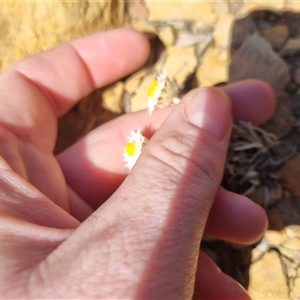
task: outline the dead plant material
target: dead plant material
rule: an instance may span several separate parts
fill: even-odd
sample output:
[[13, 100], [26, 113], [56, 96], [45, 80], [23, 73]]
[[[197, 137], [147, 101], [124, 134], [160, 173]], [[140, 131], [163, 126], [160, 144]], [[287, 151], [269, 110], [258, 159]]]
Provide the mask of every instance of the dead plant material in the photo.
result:
[[233, 132], [229, 147], [222, 185], [229, 190], [242, 194], [251, 198], [259, 189], [263, 188], [264, 193], [260, 196], [264, 199], [254, 200], [266, 208], [281, 198], [283, 191], [283, 187], [278, 179], [277, 172], [284, 162], [296, 154], [296, 149], [291, 145], [278, 139], [278, 137], [272, 133], [270, 133], [259, 127], [257, 127], [248, 122], [240, 122], [233, 125]]

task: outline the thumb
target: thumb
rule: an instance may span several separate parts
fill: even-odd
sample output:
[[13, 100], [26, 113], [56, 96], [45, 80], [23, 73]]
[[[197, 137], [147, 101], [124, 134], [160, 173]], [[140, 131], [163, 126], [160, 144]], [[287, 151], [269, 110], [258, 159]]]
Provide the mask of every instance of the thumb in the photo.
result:
[[[209, 212], [221, 180], [231, 126], [231, 104], [227, 94], [215, 88], [205, 88], [192, 91], [176, 106], [160, 128], [147, 144], [135, 166], [115, 194], [106, 202], [89, 218], [53, 253], [48, 262], [52, 267], [54, 279], [63, 278], [66, 291], [70, 297], [76, 294], [72, 287], [81, 281], [81, 286], [87, 287], [85, 297], [91, 296], [103, 299], [109, 298], [152, 299], [191, 299], [193, 294], [200, 242]], [[55, 267], [60, 252], [69, 254], [64, 261], [59, 260], [60, 268]], [[102, 289], [99, 283], [103, 283]]]
[[222, 178], [228, 143], [231, 130], [231, 102], [227, 95], [219, 89], [213, 88], [202, 88], [189, 93], [173, 111], [148, 143], [135, 167], [131, 172], [123, 187], [131, 190], [131, 194], [140, 208], [147, 208], [147, 211], [140, 212], [143, 216], [146, 228], [151, 228], [151, 232], [147, 231], [147, 239], [156, 241], [155, 247], [148, 265], [148, 282], [157, 282], [157, 288], [153, 290], [153, 284], [143, 287], [139, 298], [149, 297], [155, 299], [163, 298], [163, 294], [173, 299], [162, 287], [167, 286], [173, 286], [174, 298], [183, 299], [191, 299], [194, 287], [194, 279], [192, 275], [196, 272], [200, 243], [209, 212]]

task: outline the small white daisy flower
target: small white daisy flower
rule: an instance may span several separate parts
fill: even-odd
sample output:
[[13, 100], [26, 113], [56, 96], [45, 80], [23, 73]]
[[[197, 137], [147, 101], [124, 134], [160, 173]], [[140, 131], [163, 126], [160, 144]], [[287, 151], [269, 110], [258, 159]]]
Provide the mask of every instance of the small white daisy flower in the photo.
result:
[[131, 131], [129, 138], [128, 136], [128, 141], [124, 149], [124, 151], [123, 155], [125, 163], [125, 167], [130, 171], [135, 164], [141, 153], [143, 148], [146, 144], [148, 140], [145, 136], [142, 135], [141, 130], [140, 128], [135, 131]]
[[149, 89], [147, 94], [148, 100], [148, 111], [150, 116], [157, 107], [160, 108], [171, 105], [172, 104], [178, 104], [180, 100], [180, 99], [176, 97], [176, 89], [175, 84], [170, 81], [165, 70], [162, 73], [158, 74], [152, 83]]

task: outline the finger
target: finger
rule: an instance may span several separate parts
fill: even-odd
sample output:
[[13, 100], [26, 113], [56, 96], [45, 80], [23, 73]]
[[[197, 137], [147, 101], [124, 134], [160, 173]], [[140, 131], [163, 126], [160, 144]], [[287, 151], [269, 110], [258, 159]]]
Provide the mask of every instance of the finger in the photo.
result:
[[86, 96], [97, 88], [104, 86], [132, 72], [144, 63], [149, 53], [149, 45], [146, 39], [142, 34], [130, 29], [116, 29], [94, 34], [70, 42], [46, 52], [41, 53], [31, 57], [18, 63], [11, 68], [9, 72], [18, 72], [33, 84], [37, 86], [47, 97], [42, 100], [48, 100], [58, 117], [62, 115], [81, 99]]
[[[102, 206], [75, 231], [72, 236], [48, 257], [47, 264], [51, 278], [58, 284], [57, 278], [66, 278], [63, 286], [68, 286], [68, 296], [72, 298], [77, 290], [74, 283], [81, 282], [86, 287], [86, 297], [119, 298], [122, 294], [124, 298], [153, 299], [165, 298], [166, 294], [171, 299], [187, 299], [192, 298], [194, 287], [194, 276], [197, 266], [199, 245], [210, 209], [221, 181], [231, 128], [231, 103], [226, 94], [216, 88], [196, 90], [188, 94], [172, 112], [149, 141], [136, 164], [121, 186], [107, 202]], [[104, 282], [106, 288], [100, 293], [99, 282]], [[72, 277], [66, 275], [72, 273]]]
[[118, 118], [106, 123], [94, 130], [74, 145], [56, 157], [64, 173], [68, 185], [90, 205], [96, 209], [113, 194], [128, 174], [128, 170], [124, 166], [123, 153], [129, 132], [142, 127], [142, 132], [149, 138], [161, 125], [172, 108], [159, 109], [150, 117], [146, 111], [141, 111], [136, 113], [124, 115]]
[[230, 98], [232, 102], [234, 120], [237, 121], [241, 120], [245, 121], [249, 121], [256, 125], [261, 124], [270, 118], [273, 113], [275, 109], [275, 98], [274, 93], [270, 86], [266, 83], [262, 81], [256, 80], [248, 80], [239, 82], [223, 87], [223, 90], [227, 93]]
[[267, 227], [267, 219], [265, 211], [258, 205], [246, 197], [226, 190], [224, 188], [220, 188], [217, 194], [209, 215], [205, 230], [206, 233], [216, 238], [236, 243], [246, 244], [250, 244], [257, 241], [263, 234]]
[[14, 65], [1, 75], [0, 88], [2, 96], [0, 100], [1, 107], [0, 116], [0, 121], [21, 139], [28, 141], [36, 146], [52, 151], [56, 136], [56, 118], [62, 115], [78, 101], [96, 89], [122, 77], [137, 69], [147, 58], [149, 51], [149, 44], [144, 36], [130, 29], [116, 29], [110, 31], [94, 34], [65, 44], [61, 46], [28, 58]]
[[195, 288], [194, 293], [193, 300], [201, 300], [199, 299], [207, 300], [211, 299], [213, 300], [220, 299], [224, 300], [228, 299], [233, 300], [251, 300], [245, 289], [237, 282], [229, 276], [221, 272], [221, 271], [213, 261], [204, 253], [200, 252], [197, 271], [196, 275]]
[[[102, 204], [118, 187], [127, 175], [127, 171], [124, 166], [123, 157], [123, 152], [129, 132], [138, 128], [149, 137], [157, 130], [173, 108], [157, 109], [150, 118], [145, 110], [132, 114], [124, 115], [114, 120], [99, 127], [90, 133], [83, 139], [58, 156], [58, 160], [68, 183], [82, 198], [95, 208]], [[236, 121], [240, 120], [253, 121], [254, 123], [266, 121], [271, 115], [274, 109], [275, 103], [274, 95], [271, 89], [268, 85], [256, 80], [250, 80], [234, 84], [224, 88], [227, 94], [229, 95], [233, 105], [233, 113]], [[253, 111], [253, 107], [259, 109]]]

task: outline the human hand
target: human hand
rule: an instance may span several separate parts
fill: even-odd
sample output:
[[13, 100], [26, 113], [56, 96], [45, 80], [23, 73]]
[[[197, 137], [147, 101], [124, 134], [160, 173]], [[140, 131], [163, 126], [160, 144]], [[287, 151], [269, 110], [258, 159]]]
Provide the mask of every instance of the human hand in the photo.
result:
[[[256, 124], [263, 122], [271, 115], [274, 107], [273, 93], [264, 83], [249, 81], [219, 89], [192, 90], [177, 107], [158, 110], [149, 118], [146, 111], [125, 115], [101, 126], [57, 157], [52, 154], [56, 138], [57, 120], [79, 100], [94, 90], [130, 73], [144, 62], [149, 52], [148, 44], [144, 37], [130, 30], [117, 29], [83, 38], [29, 58], [14, 65], [0, 76], [0, 117], [0, 215], [0, 256], [2, 264], [0, 272], [0, 295], [5, 298], [114, 299], [207, 299], [248, 299], [247, 295], [234, 280], [219, 271], [215, 264], [204, 254], [199, 252], [199, 245], [204, 231], [212, 236], [239, 243], [250, 243], [259, 238], [266, 226], [266, 218], [263, 210], [245, 197], [231, 193], [219, 187], [224, 165], [232, 118], [252, 121]], [[144, 133], [148, 127], [155, 132], [137, 163], [128, 176], [122, 160], [122, 154], [128, 133], [140, 127]]]

